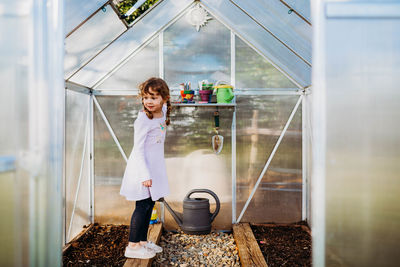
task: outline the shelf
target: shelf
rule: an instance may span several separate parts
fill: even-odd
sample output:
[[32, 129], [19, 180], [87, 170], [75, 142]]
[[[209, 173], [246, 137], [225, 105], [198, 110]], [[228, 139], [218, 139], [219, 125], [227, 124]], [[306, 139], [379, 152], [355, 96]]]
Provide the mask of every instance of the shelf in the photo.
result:
[[208, 107], [235, 107], [236, 105], [236, 103], [172, 103], [172, 106], [187, 107], [203, 107], [201, 106]]

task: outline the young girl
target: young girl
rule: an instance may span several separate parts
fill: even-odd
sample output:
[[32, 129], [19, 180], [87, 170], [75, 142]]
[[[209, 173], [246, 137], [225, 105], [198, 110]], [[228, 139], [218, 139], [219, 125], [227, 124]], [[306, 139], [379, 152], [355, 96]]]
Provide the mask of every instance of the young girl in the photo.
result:
[[129, 239], [129, 244], [125, 251], [125, 256], [129, 258], [138, 258], [145, 259], [154, 257], [156, 252], [161, 252], [162, 248], [147, 240], [147, 233], [153, 207], [157, 200], [168, 195], [169, 190], [164, 157], [164, 143], [166, 131], [166, 126], [170, 124], [170, 113], [171, 109], [169, 89], [165, 81], [159, 78], [151, 78], [140, 85], [140, 95], [144, 110], [139, 112], [138, 116], [134, 124], [134, 147], [127, 164], [121, 187], [120, 194], [126, 197], [127, 200], [136, 201], [136, 208], [132, 215], [131, 219]]

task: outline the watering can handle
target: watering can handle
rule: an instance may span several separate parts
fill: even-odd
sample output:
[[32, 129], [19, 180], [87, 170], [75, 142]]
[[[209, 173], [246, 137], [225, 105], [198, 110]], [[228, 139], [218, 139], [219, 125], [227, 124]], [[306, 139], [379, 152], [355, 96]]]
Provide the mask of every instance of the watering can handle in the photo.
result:
[[215, 193], [210, 190], [206, 189], [194, 189], [189, 192], [188, 193], [185, 198], [189, 198], [191, 194], [196, 193], [207, 193], [211, 195], [212, 195], [216, 202], [216, 207], [214, 212], [211, 217], [210, 221], [212, 222], [215, 218], [219, 212], [220, 208], [220, 202], [218, 197]]

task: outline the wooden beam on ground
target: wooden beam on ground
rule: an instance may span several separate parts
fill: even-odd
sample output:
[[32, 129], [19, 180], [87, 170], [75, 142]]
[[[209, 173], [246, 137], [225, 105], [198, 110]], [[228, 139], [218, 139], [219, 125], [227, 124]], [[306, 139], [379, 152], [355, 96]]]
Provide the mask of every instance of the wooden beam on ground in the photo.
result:
[[[156, 244], [158, 243], [161, 236], [162, 230], [162, 223], [157, 223], [149, 226], [148, 235], [148, 240], [153, 242]], [[151, 259], [127, 259], [124, 265], [124, 267], [150, 267], [153, 260], [153, 258]]]
[[240, 261], [242, 266], [254, 266], [261, 267], [263, 266], [267, 267], [267, 264], [258, 244], [255, 238], [251, 228], [248, 223], [241, 223], [233, 225], [233, 230], [234, 238], [238, 248]]
[[90, 224], [89, 226], [85, 228], [76, 236], [69, 242], [66, 244], [64, 246], [62, 251], [63, 255], [68, 251], [72, 244], [73, 243], [77, 241], [88, 231], [93, 227], [93, 224]]

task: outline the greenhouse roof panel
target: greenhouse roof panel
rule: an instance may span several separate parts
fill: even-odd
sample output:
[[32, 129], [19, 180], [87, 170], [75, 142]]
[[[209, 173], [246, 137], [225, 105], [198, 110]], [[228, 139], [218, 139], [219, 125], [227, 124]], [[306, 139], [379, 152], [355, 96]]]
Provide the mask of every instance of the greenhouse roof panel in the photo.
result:
[[105, 76], [115, 67], [122, 62], [165, 27], [188, 7], [194, 2], [190, 0], [164, 0], [157, 5], [154, 9], [135, 23], [131, 28], [112, 43], [97, 56], [79, 71], [68, 80], [87, 86], [92, 87]]
[[303, 17], [309, 22], [311, 22], [310, 7], [310, 0], [285, 0], [281, 2], [284, 2], [298, 13]]
[[[65, 39], [65, 49], [66, 51], [64, 65], [66, 79], [87, 62], [90, 58], [94, 56], [127, 29], [112, 9], [110, 5], [107, 5], [101, 10], [97, 12], [85, 23]], [[103, 26], [107, 24], [107, 28]]]
[[250, 16], [245, 13], [230, 1], [218, 0], [204, 0], [200, 3], [203, 3], [210, 13], [223, 22], [237, 34], [250, 43], [262, 54], [267, 58], [279, 69], [286, 74], [303, 87], [309, 86], [311, 83], [311, 66], [287, 47], [274, 36], [253, 20]]
[[288, 7], [276, 0], [254, 0], [250, 1], [244, 0], [231, 0], [234, 4], [250, 16], [255, 22], [259, 24], [273, 35], [281, 42], [291, 50], [297, 54], [308, 63], [311, 64], [311, 47], [312, 29], [310, 24], [309, 24], [296, 14], [293, 12], [288, 12]]
[[108, 2], [107, 0], [92, 0], [88, 1], [76, 0], [67, 0], [65, 6], [65, 15], [66, 19], [65, 28], [65, 33], [68, 34], [81, 23], [84, 21], [92, 14], [98, 9]]

